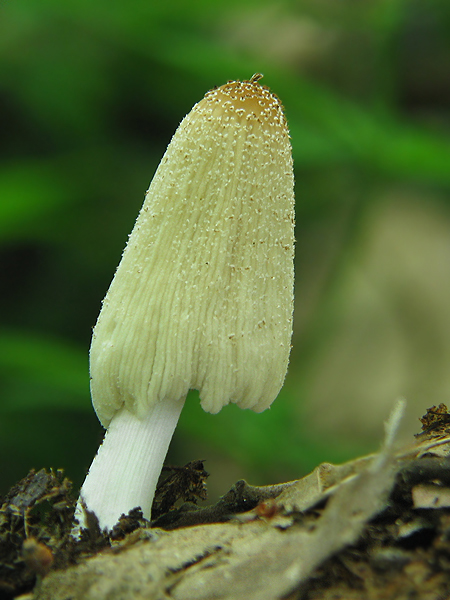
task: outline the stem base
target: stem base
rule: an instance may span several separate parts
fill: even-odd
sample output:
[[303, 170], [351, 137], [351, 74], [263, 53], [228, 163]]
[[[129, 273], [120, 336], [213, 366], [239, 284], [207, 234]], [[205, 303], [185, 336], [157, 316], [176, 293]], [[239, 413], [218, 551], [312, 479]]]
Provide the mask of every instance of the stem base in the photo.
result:
[[76, 536], [82, 528], [87, 526], [83, 505], [97, 516], [101, 529], [112, 529], [122, 514], [126, 514], [135, 507], [140, 507], [145, 518], [150, 519], [154, 493], [167, 451], [185, 401], [184, 399], [176, 401], [164, 400], [153, 405], [144, 419], [139, 419], [123, 407], [113, 418], [81, 489], [74, 517], [80, 522], [73, 532]]

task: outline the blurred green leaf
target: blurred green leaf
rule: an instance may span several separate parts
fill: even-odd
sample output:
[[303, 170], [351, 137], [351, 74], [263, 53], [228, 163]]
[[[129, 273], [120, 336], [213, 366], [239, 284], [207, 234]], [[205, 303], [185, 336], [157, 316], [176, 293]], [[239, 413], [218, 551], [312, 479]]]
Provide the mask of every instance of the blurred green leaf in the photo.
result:
[[23, 233], [36, 226], [37, 221], [45, 218], [56, 208], [61, 208], [71, 200], [67, 182], [62, 181], [53, 165], [39, 161], [17, 162], [0, 169], [0, 241], [21, 237]]
[[[64, 340], [57, 340], [27, 332], [9, 331], [1, 330], [0, 335], [0, 373], [3, 380], [14, 381], [16, 378], [19, 384], [28, 382], [29, 394], [20, 396], [13, 399], [3, 391], [0, 410], [20, 410], [38, 407], [43, 410], [47, 408], [73, 408], [82, 409], [88, 407], [80, 399], [89, 397], [89, 384], [87, 352]], [[33, 391], [33, 387], [41, 387], [48, 388], [48, 393], [37, 398]]]

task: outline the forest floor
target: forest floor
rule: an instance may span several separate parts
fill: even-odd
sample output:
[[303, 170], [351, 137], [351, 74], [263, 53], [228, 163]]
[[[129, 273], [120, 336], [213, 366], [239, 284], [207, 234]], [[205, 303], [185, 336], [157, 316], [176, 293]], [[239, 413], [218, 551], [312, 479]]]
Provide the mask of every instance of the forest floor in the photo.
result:
[[322, 464], [304, 478], [279, 485], [256, 487], [239, 480], [215, 505], [204, 508], [196, 507], [197, 499], [205, 499], [207, 474], [201, 461], [194, 461], [184, 467], [167, 469], [156, 497], [151, 524], [136, 509], [122, 518], [109, 536], [99, 530], [95, 515], [89, 513], [88, 526], [78, 541], [70, 537], [75, 501], [70, 482], [61, 471], [33, 471], [13, 487], [0, 503], [0, 600], [105, 600], [154, 599], [201, 600], [223, 599], [230, 600], [311, 600], [315, 599], [370, 600], [450, 600], [450, 415], [444, 405], [430, 408], [422, 419], [423, 429], [407, 447], [396, 448], [395, 439], [402, 408], [395, 409], [386, 428], [386, 439], [380, 452], [340, 465]]

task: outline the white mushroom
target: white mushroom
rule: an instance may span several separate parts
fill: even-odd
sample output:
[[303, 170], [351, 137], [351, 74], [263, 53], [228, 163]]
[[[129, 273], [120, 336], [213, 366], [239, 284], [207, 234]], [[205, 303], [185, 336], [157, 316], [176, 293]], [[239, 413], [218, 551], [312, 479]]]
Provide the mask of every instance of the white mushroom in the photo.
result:
[[149, 519], [158, 476], [188, 391], [199, 390], [202, 408], [214, 414], [230, 402], [258, 412], [268, 408], [282, 387], [288, 365], [292, 327], [293, 293], [294, 205], [292, 156], [287, 126], [280, 101], [265, 87], [258, 84], [258, 74], [248, 81], [233, 81], [208, 92], [181, 122], [156, 172], [94, 328], [90, 356], [91, 390], [94, 408], [107, 432], [83, 484], [76, 513], [77, 520], [84, 526], [83, 504], [98, 517], [101, 528], [112, 529], [121, 515], [138, 506]]

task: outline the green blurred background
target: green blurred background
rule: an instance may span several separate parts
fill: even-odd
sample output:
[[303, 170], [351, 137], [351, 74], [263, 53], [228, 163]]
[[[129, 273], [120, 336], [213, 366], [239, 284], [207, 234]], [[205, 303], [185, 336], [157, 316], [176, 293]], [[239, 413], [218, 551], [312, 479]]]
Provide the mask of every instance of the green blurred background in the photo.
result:
[[412, 435], [428, 405], [450, 401], [450, 9], [449, 0], [307, 0], [303, 1], [235, 0], [185, 1], [117, 0], [0, 0], [0, 494], [34, 467], [62, 467], [79, 487], [103, 434], [90, 403], [88, 384], [88, 352], [91, 330], [154, 171], [179, 121], [210, 87], [263, 72], [264, 82], [282, 99], [290, 125], [295, 163], [297, 208], [296, 307], [292, 359], [285, 386], [270, 410], [259, 415], [230, 406], [214, 417], [201, 411], [195, 393], [188, 399], [167, 460], [178, 465], [196, 458], [207, 459], [212, 500], [241, 476], [255, 484], [267, 484], [301, 476], [322, 461], [342, 461], [376, 449], [382, 436], [382, 424], [399, 394], [409, 399], [404, 435]]

